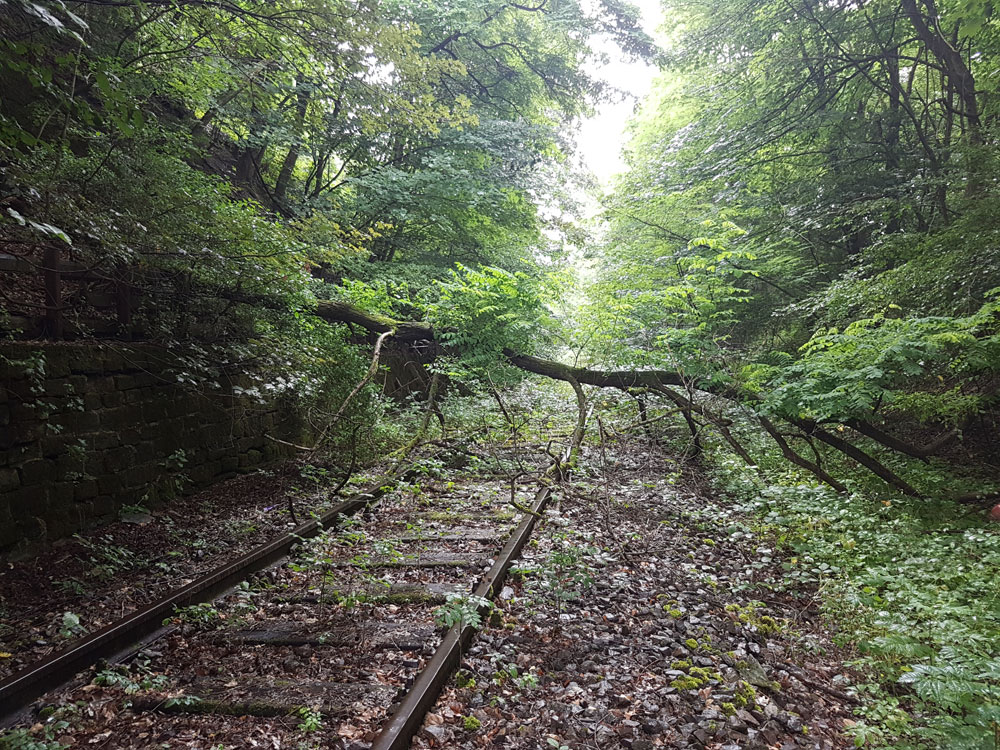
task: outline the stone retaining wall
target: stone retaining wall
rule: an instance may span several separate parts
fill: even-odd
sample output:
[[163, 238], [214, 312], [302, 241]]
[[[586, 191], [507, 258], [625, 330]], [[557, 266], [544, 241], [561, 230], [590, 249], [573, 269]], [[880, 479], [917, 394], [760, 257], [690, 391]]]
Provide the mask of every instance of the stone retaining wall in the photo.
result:
[[301, 425], [290, 407], [274, 404], [267, 407], [233, 394], [249, 384], [244, 380], [223, 378], [220, 382], [196, 388], [178, 382], [179, 357], [151, 346], [85, 343], [47, 344], [11, 343], [0, 346], [0, 555], [23, 552], [113, 518], [124, 504], [160, 504], [182, 491], [193, 490], [288, 454], [289, 449], [263, 435], [297, 441]]

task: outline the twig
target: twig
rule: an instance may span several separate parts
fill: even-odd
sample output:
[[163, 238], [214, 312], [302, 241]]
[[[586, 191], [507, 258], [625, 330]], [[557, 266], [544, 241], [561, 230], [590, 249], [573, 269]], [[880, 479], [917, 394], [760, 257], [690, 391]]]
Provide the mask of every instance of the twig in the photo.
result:
[[404, 459], [415, 449], [424, 442], [424, 438], [428, 430], [430, 422], [430, 418], [435, 406], [440, 385], [440, 373], [436, 372], [432, 376], [429, 385], [425, 411], [417, 433], [409, 443], [397, 451], [400, 459]]
[[858, 705], [862, 702], [853, 696], [813, 680], [807, 676], [805, 672], [799, 668], [786, 662], [775, 662], [774, 664], [783, 668], [794, 675], [799, 681], [812, 688], [820, 691], [854, 705]]
[[319, 447], [325, 434], [337, 423], [352, 400], [371, 379], [377, 373], [382, 345], [386, 338], [394, 334], [394, 330], [390, 330], [380, 334], [376, 341], [374, 349], [373, 356], [369, 369], [362, 379], [348, 395], [317, 441], [315, 450]]
[[345, 474], [338, 484], [331, 493], [329, 497], [336, 497], [353, 475], [356, 468], [356, 459], [357, 455], [356, 444], [356, 436], [359, 428], [356, 425], [352, 433], [351, 444], [352, 450], [350, 464]]
[[610, 481], [605, 441], [606, 437], [606, 432], [603, 422], [598, 413], [597, 418], [600, 443], [600, 451], [602, 468], [604, 496], [604, 506], [602, 514], [606, 533], [618, 548], [621, 556], [630, 566], [636, 563], [628, 553], [625, 545], [620, 541], [611, 524], [611, 504]]
[[270, 435], [265, 434], [264, 438], [279, 444], [291, 447], [304, 452], [312, 452], [314, 449], [276, 438]]
[[532, 510], [514, 500], [510, 500], [509, 504], [520, 512], [534, 516], [538, 518], [543, 518], [542, 514]]

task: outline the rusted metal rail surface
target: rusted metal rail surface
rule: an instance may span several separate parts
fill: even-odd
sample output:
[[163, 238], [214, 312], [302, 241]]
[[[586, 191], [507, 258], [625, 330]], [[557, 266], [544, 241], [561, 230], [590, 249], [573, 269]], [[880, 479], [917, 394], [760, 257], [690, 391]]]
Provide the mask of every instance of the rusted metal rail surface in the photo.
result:
[[[384, 498], [386, 487], [405, 477], [386, 479], [314, 520], [0, 683], [0, 712], [24, 720], [26, 706], [44, 694], [48, 707], [92, 705], [81, 712], [90, 718], [74, 737], [75, 744], [100, 742], [110, 734], [118, 747], [149, 747], [178, 734], [211, 741], [211, 746], [243, 747], [247, 733], [267, 729], [294, 745], [295, 733], [311, 722], [328, 733], [314, 736], [324, 746], [394, 750], [408, 747], [475, 634], [465, 618], [447, 631], [438, 626], [438, 615], [457, 600], [487, 615], [490, 600], [501, 590], [509, 569], [524, 547], [552, 492], [547, 476], [561, 465], [558, 461], [543, 474], [542, 486], [532, 496], [530, 484], [520, 489], [530, 507], [518, 518], [508, 501], [512, 489], [508, 479], [427, 480]], [[116, 699], [107, 679], [69, 681], [100, 659], [127, 661], [108, 671], [124, 682], [147, 680], [142, 690], [127, 689]], [[144, 739], [127, 738], [137, 721], [148, 727]], [[107, 705], [124, 700], [131, 706], [108, 712]], [[383, 497], [377, 509], [368, 507], [376, 497]], [[256, 584], [241, 584], [257, 573]]]
[[301, 540], [312, 538], [343, 516], [354, 514], [382, 496], [397, 482], [405, 478], [412, 470], [384, 476], [364, 491], [338, 504], [322, 515], [212, 571], [140, 609], [38, 662], [0, 680], [0, 728], [16, 721], [32, 701], [63, 684], [83, 669], [134, 649], [145, 639], [163, 629], [163, 621], [178, 608], [211, 601], [229, 588], [287, 556], [291, 548]]
[[[434, 704], [452, 673], [459, 665], [462, 652], [473, 638], [475, 628], [470, 624], [459, 623], [450, 628], [432, 658], [373, 743], [372, 750], [405, 750], [420, 727], [426, 715]], [[496, 561], [474, 592], [477, 597], [492, 600], [501, 590], [510, 567], [528, 541], [535, 524], [551, 494], [551, 487], [545, 486], [537, 494], [531, 507], [511, 536]], [[485, 615], [487, 607], [482, 607], [479, 614]]]

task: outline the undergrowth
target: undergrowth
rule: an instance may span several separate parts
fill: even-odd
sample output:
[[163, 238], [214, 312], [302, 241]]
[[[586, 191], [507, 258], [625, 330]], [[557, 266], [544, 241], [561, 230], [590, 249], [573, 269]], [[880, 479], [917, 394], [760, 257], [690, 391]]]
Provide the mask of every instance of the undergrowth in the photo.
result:
[[863, 678], [851, 688], [863, 702], [849, 731], [857, 747], [901, 749], [936, 747], [954, 750], [995, 750], [1000, 729], [1000, 657], [996, 644], [1000, 635], [1000, 529], [966, 506], [873, 493], [859, 489], [846, 496], [805, 481], [792, 471], [770, 472], [763, 482], [737, 459], [720, 454], [710, 459], [716, 488], [738, 503], [738, 510], [759, 518], [762, 531], [771, 533], [782, 554], [785, 589], [816, 588], [836, 644], [850, 654], [849, 665]]

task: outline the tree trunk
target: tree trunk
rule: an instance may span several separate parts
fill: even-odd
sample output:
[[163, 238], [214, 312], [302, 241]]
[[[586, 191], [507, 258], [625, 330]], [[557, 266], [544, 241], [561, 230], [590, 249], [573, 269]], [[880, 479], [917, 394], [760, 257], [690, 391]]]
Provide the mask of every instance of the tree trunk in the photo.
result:
[[307, 82], [299, 80], [296, 85], [296, 92], [297, 100], [292, 143], [286, 155], [274, 187], [273, 196], [274, 202], [280, 206], [285, 206], [288, 187], [299, 157], [304, 126], [310, 95]]
[[[939, 15], [934, 0], [924, 0], [927, 16], [918, 6], [916, 0], [901, 0], [902, 7], [921, 41], [940, 62], [962, 105], [962, 113], [966, 122], [969, 145], [974, 147], [983, 145], [981, 121], [974, 75], [961, 54], [938, 30], [937, 19]], [[982, 188], [982, 178], [977, 159], [973, 157], [970, 161], [967, 194], [972, 195], [979, 193]]]

